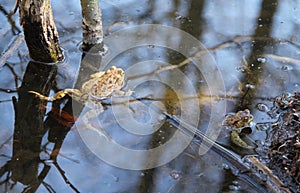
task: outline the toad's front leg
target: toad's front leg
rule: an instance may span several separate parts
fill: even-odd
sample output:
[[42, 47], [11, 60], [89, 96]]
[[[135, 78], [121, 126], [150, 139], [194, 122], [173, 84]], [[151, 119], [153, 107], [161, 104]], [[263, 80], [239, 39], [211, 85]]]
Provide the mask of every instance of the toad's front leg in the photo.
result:
[[53, 96], [49, 97], [43, 95], [37, 92], [33, 91], [29, 91], [27, 92], [32, 93], [36, 95], [36, 97], [41, 98], [39, 99], [49, 101], [51, 102], [62, 98], [66, 96], [67, 95], [71, 96], [74, 99], [80, 101], [82, 97], [81, 98], [82, 94], [81, 91], [80, 91], [77, 89], [66, 89], [61, 91], [60, 91], [54, 94]]

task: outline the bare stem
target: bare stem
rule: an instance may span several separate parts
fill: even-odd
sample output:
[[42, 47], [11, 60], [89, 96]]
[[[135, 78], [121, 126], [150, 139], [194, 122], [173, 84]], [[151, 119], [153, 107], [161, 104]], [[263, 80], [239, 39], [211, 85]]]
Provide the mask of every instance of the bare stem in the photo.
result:
[[81, 0], [82, 14], [82, 19], [83, 39], [83, 49], [85, 50], [89, 50], [92, 46], [96, 45], [100, 45], [100, 49], [103, 49], [103, 39], [102, 20], [102, 16], [98, 0]]

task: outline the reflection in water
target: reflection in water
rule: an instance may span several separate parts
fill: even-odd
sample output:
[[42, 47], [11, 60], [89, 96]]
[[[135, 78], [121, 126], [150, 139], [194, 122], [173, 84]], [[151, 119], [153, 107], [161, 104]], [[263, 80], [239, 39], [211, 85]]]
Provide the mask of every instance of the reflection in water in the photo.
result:
[[252, 40], [252, 47], [251, 52], [248, 60], [246, 59], [248, 63], [248, 67], [250, 71], [241, 81], [243, 85], [242, 90], [243, 97], [238, 106], [238, 110], [241, 110], [247, 108], [252, 104], [253, 104], [253, 100], [257, 94], [257, 89], [261, 84], [263, 80], [261, 76], [262, 73], [266, 67], [266, 61], [262, 57], [266, 51], [266, 47], [273, 41], [271, 37], [271, 33], [273, 22], [273, 18], [276, 12], [278, 4], [277, 1], [269, 0], [262, 1], [261, 10], [260, 14], [257, 19], [257, 26], [254, 34], [252, 35], [255, 37], [262, 37], [267, 38], [263, 40], [257, 39]]
[[[0, 134], [1, 170], [0, 191], [12, 190], [20, 193], [25, 185], [38, 192], [96, 192], [100, 190], [104, 192], [204, 192], [226, 192], [233, 191], [254, 192], [253, 186], [230, 170], [231, 166], [225, 164], [219, 153], [211, 151], [202, 156], [198, 155], [198, 145], [193, 143], [181, 154], [169, 163], [151, 170], [137, 171], [123, 170], [109, 165], [98, 159], [81, 140], [77, 132], [69, 132], [82, 109], [78, 107], [73, 114], [73, 106], [78, 104], [60, 102], [51, 104], [53, 109], [49, 110], [27, 94], [27, 89], [41, 91], [48, 95], [52, 82], [44, 83], [45, 80], [54, 79], [55, 69], [28, 64], [27, 69], [33, 68], [32, 73], [24, 72], [24, 66], [27, 65], [26, 50], [23, 46], [14, 54], [0, 70], [1, 109], [5, 109], [5, 113], [1, 113]], [[197, 91], [200, 97], [201, 114], [199, 128], [205, 131], [210, 114], [211, 107], [209, 103], [227, 103], [229, 107], [226, 111], [235, 112], [239, 109], [250, 108], [254, 116], [254, 122], [271, 121], [270, 118], [255, 110], [254, 106], [259, 102], [269, 107], [273, 97], [286, 90], [299, 89], [299, 64], [298, 28], [299, 2], [293, 3], [264, 0], [247, 2], [227, 1], [199, 1], [194, 0], [182, 1], [176, 0], [132, 1], [103, 1], [104, 28], [107, 29], [115, 23], [121, 22], [133, 25], [143, 23], [155, 23], [174, 26], [178, 26], [203, 42], [216, 60], [222, 73], [228, 91], [210, 99], [211, 94], [201, 73], [194, 68], [193, 63], [189, 61], [177, 69], [189, 77]], [[57, 3], [52, 2], [58, 25], [59, 33], [70, 58], [68, 65], [80, 65], [81, 53], [76, 47], [81, 38], [81, 31], [77, 29], [81, 22], [79, 4], [69, 1]], [[151, 45], [145, 49], [133, 50], [120, 55], [120, 59], [114, 59], [110, 64], [127, 69], [138, 62], [153, 59], [162, 60], [175, 65], [186, 59], [181, 55], [170, 51], [166, 52], [155, 45]], [[146, 149], [149, 142], [154, 148], [163, 136], [159, 132], [153, 137], [122, 136], [126, 131], [117, 132], [118, 125], [112, 118], [110, 101], [107, 101], [107, 111], [99, 116], [111, 131], [112, 137], [119, 136], [121, 144], [129, 143], [129, 147], [139, 148], [140, 143]], [[100, 63], [101, 57], [95, 56], [81, 63], [79, 76], [75, 88], [81, 88], [81, 83], [86, 81], [91, 73], [99, 70], [99, 66], [92, 66]], [[1, 27], [1, 50], [5, 50], [19, 25], [5, 23]], [[17, 94], [6, 90], [14, 91], [19, 85], [14, 85], [23, 77], [23, 84], [18, 91], [19, 97], [15, 102], [15, 125], [13, 121], [14, 106], [4, 101]], [[175, 100], [167, 100], [169, 114], [182, 112], [177, 107], [177, 96]], [[144, 116], [145, 121], [150, 120], [148, 111], [143, 109], [138, 111], [134, 118], [138, 119]], [[11, 2], [0, 2], [1, 11], [13, 9]], [[0, 21], [17, 20], [17, 16], [1, 14]], [[257, 130], [250, 137], [256, 140], [265, 140]], [[225, 115], [219, 115], [215, 125], [220, 127]], [[13, 131], [14, 126], [13, 147], [6, 140]], [[162, 99], [171, 98], [167, 92], [158, 96]], [[166, 138], [174, 132], [168, 132], [168, 128], [162, 131]], [[170, 82], [176, 82], [180, 77], [168, 77]], [[160, 100], [148, 102], [148, 104], [161, 104]], [[137, 102], [130, 104], [133, 110], [138, 107]], [[33, 82], [42, 87], [36, 88], [27, 82]], [[177, 44], [185, 46], [186, 42], [180, 39]], [[145, 89], [151, 87], [145, 83], [139, 89]], [[149, 93], [154, 92], [157, 84], [149, 89]], [[96, 147], [101, 143], [91, 141]], [[58, 76], [58, 85], [64, 85], [63, 81], [59, 82]], [[45, 157], [51, 161], [43, 161]], [[128, 83], [132, 81], [129, 76]], [[57, 68], [67, 67], [62, 65]], [[6, 176], [12, 177], [6, 180]], [[48, 74], [52, 69], [52, 74]]]
[[[38, 173], [39, 164], [42, 163], [39, 156], [41, 152], [41, 148], [40, 148], [43, 136], [45, 132], [43, 125], [43, 119], [45, 114], [45, 110], [36, 108], [37, 105], [39, 105], [39, 101], [34, 99], [27, 91], [30, 89], [40, 90], [44, 93], [49, 93], [53, 81], [57, 71], [55, 66], [42, 65], [34, 62], [29, 62], [23, 80], [22, 85], [18, 90], [19, 98], [14, 100], [15, 116], [15, 126], [13, 140], [13, 155], [11, 161], [7, 161], [8, 167], [5, 173], [11, 171], [11, 179], [14, 181], [18, 181], [25, 185], [29, 185], [26, 189], [30, 192], [35, 192], [46, 176], [46, 175], [51, 167], [44, 165], [42, 172]], [[47, 80], [51, 80], [48, 83]]]

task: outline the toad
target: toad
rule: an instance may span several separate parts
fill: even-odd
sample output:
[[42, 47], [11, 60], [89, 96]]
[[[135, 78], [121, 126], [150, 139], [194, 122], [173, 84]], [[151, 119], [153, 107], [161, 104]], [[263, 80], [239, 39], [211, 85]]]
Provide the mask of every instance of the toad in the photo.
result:
[[240, 135], [242, 128], [249, 126], [251, 122], [252, 122], [254, 118], [253, 116], [248, 109], [246, 109], [242, 111], [238, 111], [237, 113], [229, 115], [228, 114], [223, 122], [223, 125], [230, 127], [232, 129], [231, 134], [231, 140], [232, 142], [240, 147], [248, 149], [253, 149], [253, 147], [249, 145], [244, 141], [240, 138]]

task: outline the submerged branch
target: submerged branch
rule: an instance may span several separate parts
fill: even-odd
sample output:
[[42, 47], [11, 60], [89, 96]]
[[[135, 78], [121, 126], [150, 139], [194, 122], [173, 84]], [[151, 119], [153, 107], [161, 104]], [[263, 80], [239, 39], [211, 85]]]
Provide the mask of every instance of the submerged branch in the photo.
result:
[[293, 58], [281, 56], [276, 55], [272, 54], [264, 54], [261, 56], [268, 58], [276, 60], [283, 63], [288, 63], [298, 65], [300, 64], [300, 60], [298, 60]]

